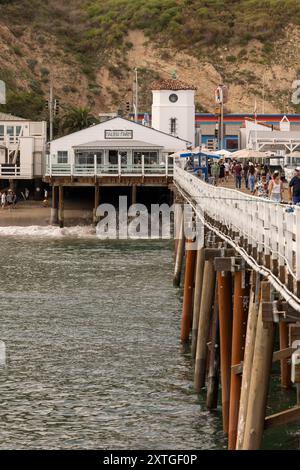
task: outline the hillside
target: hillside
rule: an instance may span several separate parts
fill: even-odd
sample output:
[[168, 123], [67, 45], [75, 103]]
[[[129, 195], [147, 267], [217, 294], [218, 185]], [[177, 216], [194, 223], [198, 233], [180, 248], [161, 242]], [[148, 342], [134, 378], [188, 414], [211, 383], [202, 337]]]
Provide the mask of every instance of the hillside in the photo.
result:
[[47, 96], [51, 75], [55, 86], [55, 93], [64, 108], [71, 104], [90, 107], [94, 113], [112, 111], [124, 107], [127, 100], [131, 101], [132, 71], [135, 66], [139, 68], [140, 93], [140, 111], [149, 111], [151, 102], [150, 86], [153, 79], [168, 77], [175, 69], [179, 78], [190, 82], [197, 86], [197, 110], [211, 112], [214, 108], [214, 89], [222, 80], [229, 86], [230, 98], [227, 108], [227, 112], [252, 112], [256, 96], [259, 113], [263, 110], [262, 99], [264, 93], [266, 112], [300, 111], [290, 104], [292, 81], [300, 77], [300, 0], [69, 0], [63, 3], [59, 0], [46, 1], [38, 0], [0, 0], [0, 78], [6, 81], [8, 89], [8, 103], [2, 110], [33, 118], [45, 117], [44, 101]]

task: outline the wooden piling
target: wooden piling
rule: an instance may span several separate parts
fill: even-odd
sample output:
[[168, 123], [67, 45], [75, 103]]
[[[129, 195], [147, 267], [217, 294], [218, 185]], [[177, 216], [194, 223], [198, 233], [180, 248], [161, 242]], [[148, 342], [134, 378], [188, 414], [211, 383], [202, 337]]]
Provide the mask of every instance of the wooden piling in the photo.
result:
[[[286, 358], [280, 361], [280, 370], [281, 384], [282, 388], [287, 389], [291, 387], [291, 366]], [[279, 340], [280, 350], [285, 349], [289, 346], [289, 341], [288, 324], [280, 319], [279, 324]], [[286, 273], [284, 265], [281, 265], [279, 271], [279, 275], [281, 283], [285, 283], [286, 277]]]
[[196, 354], [195, 367], [194, 384], [196, 392], [199, 393], [201, 388], [205, 385], [206, 364], [207, 354], [207, 345], [209, 333], [210, 323], [212, 312], [212, 307], [214, 299], [215, 285], [215, 272], [212, 258], [209, 260], [205, 261], [204, 267], [203, 282], [200, 311], [199, 316], [199, 322], [197, 340]]
[[209, 410], [217, 408], [218, 400], [219, 379], [220, 363], [220, 357], [219, 334], [219, 319], [218, 296], [218, 290], [216, 285], [215, 292], [215, 297], [213, 311], [213, 315], [211, 331], [211, 338], [210, 351], [208, 372], [207, 381], [207, 396], [206, 405]]
[[[287, 359], [282, 359], [281, 361], [280, 359], [281, 381], [281, 386], [286, 389], [290, 388], [291, 384], [291, 367]], [[288, 325], [285, 321], [280, 321], [279, 324], [279, 337], [280, 351], [289, 347], [288, 329]]]
[[197, 252], [197, 256], [195, 272], [195, 279], [194, 298], [193, 317], [192, 332], [192, 336], [191, 353], [193, 358], [195, 358], [196, 353], [198, 329], [200, 308], [202, 291], [203, 280], [204, 264], [204, 248], [200, 248]]
[[248, 315], [246, 339], [245, 344], [245, 351], [243, 365], [242, 381], [238, 423], [238, 428], [236, 449], [241, 451], [243, 444], [248, 403], [250, 382], [256, 333], [258, 313], [258, 309], [260, 294], [260, 278], [259, 274], [254, 275], [252, 271], [250, 286], [249, 314]]
[[52, 202], [50, 216], [50, 224], [53, 225], [57, 225], [58, 223], [58, 189], [57, 187], [53, 185], [52, 188]]
[[[235, 449], [236, 445], [238, 421], [239, 407], [242, 378], [240, 374], [236, 374], [232, 367], [240, 364], [243, 359], [246, 329], [247, 315], [245, 304], [245, 300], [247, 297], [247, 288], [246, 273], [245, 271], [237, 271], [234, 275], [234, 288], [233, 317], [232, 340], [231, 371], [230, 394], [229, 417], [228, 445], [228, 449], [231, 450]], [[245, 285], [243, 286], [243, 281]]]
[[181, 275], [183, 263], [185, 245], [184, 224], [184, 220], [183, 215], [181, 212], [181, 216], [179, 219], [180, 228], [178, 231], [178, 240], [176, 244], [175, 242], [175, 248], [176, 252], [174, 273], [173, 284], [176, 288], [180, 286]]
[[131, 205], [136, 204], [137, 200], [137, 187], [136, 185], [132, 185], [131, 196]]
[[[272, 363], [274, 336], [274, 324], [272, 321], [263, 323], [262, 316], [262, 302], [260, 302], [253, 359], [246, 420], [243, 446], [243, 450], [258, 450], [261, 446], [265, 421], [265, 416], [271, 369]], [[262, 284], [262, 301], [265, 300], [264, 295], [264, 290]]]
[[63, 191], [63, 187], [61, 184], [59, 187], [59, 191], [58, 210], [58, 221], [60, 228], [63, 228], [64, 224], [64, 208]]
[[183, 304], [181, 326], [181, 341], [184, 343], [188, 342], [189, 338], [192, 320], [193, 297], [194, 277], [196, 251], [190, 248], [192, 241], [188, 239], [186, 242], [186, 264], [185, 268], [184, 289]]
[[93, 221], [94, 225], [96, 225], [98, 221], [97, 216], [97, 209], [99, 205], [100, 201], [100, 189], [98, 184], [95, 185], [94, 202], [93, 217]]
[[223, 272], [225, 273], [217, 272], [217, 279], [218, 293], [219, 315], [220, 343], [221, 384], [222, 404], [223, 432], [228, 435], [229, 419], [229, 404], [230, 388], [231, 366], [231, 356], [232, 334], [232, 276], [230, 272]]

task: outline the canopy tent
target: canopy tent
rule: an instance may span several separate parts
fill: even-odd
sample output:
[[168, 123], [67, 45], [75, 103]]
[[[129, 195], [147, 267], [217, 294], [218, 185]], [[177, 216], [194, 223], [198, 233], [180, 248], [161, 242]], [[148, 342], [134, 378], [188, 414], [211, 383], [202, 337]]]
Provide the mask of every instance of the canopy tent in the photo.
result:
[[300, 155], [300, 151], [294, 151], [288, 154], [285, 155], [287, 156], [296, 158], [298, 157], [299, 159]]
[[208, 158], [209, 159], [220, 159], [222, 158], [221, 155], [220, 155], [213, 153], [206, 152], [200, 151], [198, 155], [200, 156], [204, 156]]
[[195, 152], [190, 152], [180, 153], [180, 157], [183, 158], [193, 157], [204, 156], [208, 158], [215, 159], [220, 159], [221, 157], [221, 156], [216, 154], [203, 152], [201, 151], [202, 152], [193, 153]]
[[232, 158], [239, 159], [248, 159], [263, 158], [267, 157], [266, 152], [262, 152], [250, 149], [242, 149], [231, 154]]

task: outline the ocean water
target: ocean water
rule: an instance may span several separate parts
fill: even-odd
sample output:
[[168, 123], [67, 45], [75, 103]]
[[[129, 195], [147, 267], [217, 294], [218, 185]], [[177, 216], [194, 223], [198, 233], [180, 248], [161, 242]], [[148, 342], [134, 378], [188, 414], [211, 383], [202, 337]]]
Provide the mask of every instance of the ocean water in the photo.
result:
[[[205, 408], [205, 396], [197, 397], [193, 390], [192, 361], [189, 353], [182, 350], [179, 339], [182, 292], [172, 287], [173, 257], [172, 243], [168, 241], [103, 241], [96, 238], [91, 227], [63, 229], [43, 227], [13, 227], [0, 230], [1, 285], [0, 290], [1, 311], [0, 340], [4, 342], [6, 350], [6, 363], [0, 362], [0, 395], [1, 449], [221, 449], [227, 447], [222, 431], [220, 408], [211, 414]], [[294, 427], [267, 438], [264, 446], [268, 448], [297, 448], [299, 438]], [[293, 399], [292, 395], [281, 396], [277, 390], [276, 405]]]

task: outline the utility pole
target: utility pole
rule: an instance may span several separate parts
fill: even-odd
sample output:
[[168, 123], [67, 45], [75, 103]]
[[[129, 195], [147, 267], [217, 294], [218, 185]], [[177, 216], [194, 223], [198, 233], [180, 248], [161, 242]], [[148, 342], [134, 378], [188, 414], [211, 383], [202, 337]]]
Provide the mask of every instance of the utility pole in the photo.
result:
[[265, 112], [265, 71], [263, 74], [263, 80], [262, 95], [263, 102], [262, 105], [262, 114], [266, 113]]
[[220, 151], [224, 146], [224, 104], [227, 102], [228, 98], [228, 91], [227, 87], [223, 84], [220, 84], [215, 91], [215, 102], [217, 106], [218, 106], [220, 110], [219, 119], [219, 133], [218, 138], [219, 136], [218, 145]]
[[138, 122], [138, 70], [139, 69], [135, 68], [135, 102], [134, 106], [135, 116], [135, 122]]
[[222, 150], [224, 146], [224, 106], [223, 97], [222, 99], [221, 106], [221, 110], [220, 121], [221, 119], [220, 126], [220, 146], [219, 150]]
[[53, 104], [53, 82], [51, 77], [50, 81], [50, 85], [49, 104], [49, 136], [51, 142], [53, 139], [53, 113], [54, 109]]

